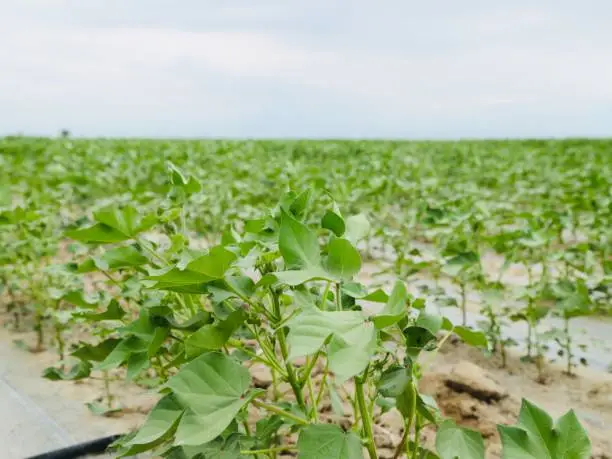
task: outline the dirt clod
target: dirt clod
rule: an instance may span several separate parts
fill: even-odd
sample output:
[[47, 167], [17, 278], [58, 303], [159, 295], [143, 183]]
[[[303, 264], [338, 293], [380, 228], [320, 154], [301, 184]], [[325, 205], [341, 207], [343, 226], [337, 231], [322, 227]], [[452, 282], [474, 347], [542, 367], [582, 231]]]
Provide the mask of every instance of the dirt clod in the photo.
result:
[[466, 393], [479, 400], [488, 403], [498, 401], [508, 396], [507, 391], [503, 388], [482, 368], [468, 361], [461, 361], [452, 368], [450, 373], [444, 380], [445, 385], [452, 390], [459, 393]]

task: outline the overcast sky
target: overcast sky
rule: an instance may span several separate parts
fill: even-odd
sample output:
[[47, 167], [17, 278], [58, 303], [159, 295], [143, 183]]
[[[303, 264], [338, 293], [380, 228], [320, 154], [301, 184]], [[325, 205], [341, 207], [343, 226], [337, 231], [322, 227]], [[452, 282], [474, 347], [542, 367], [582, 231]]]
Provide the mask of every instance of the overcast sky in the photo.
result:
[[612, 3], [608, 0], [571, 0], [444, 1], [380, 0], [0, 0], [0, 133], [56, 134], [62, 127], [83, 136], [376, 137], [438, 138], [544, 136], [612, 136]]

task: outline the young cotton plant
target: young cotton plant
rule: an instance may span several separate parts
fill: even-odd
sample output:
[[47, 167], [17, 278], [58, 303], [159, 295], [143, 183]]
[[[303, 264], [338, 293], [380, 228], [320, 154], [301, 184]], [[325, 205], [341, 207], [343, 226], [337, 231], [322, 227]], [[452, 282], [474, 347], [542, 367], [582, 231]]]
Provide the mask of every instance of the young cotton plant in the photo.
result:
[[[485, 335], [426, 312], [423, 301], [411, 298], [402, 282], [397, 281], [389, 295], [380, 289], [372, 291], [356, 280], [362, 260], [355, 246], [368, 233], [369, 225], [362, 215], [344, 218], [335, 206], [324, 214], [316, 230], [306, 224], [309, 193], [289, 193], [266, 218], [242, 222], [223, 234], [221, 243], [199, 252], [187, 243], [176, 245], [175, 234], [169, 234], [170, 245], [157, 245], [145, 236], [160, 223], [159, 215], [141, 216], [133, 206], [108, 208], [96, 213], [94, 226], [69, 232], [74, 239], [102, 246], [97, 255], [77, 265], [77, 272], [100, 271], [112, 280], [114, 297], [103, 312], [79, 314], [81, 319], [104, 331], [98, 344], [84, 344], [71, 354], [81, 362], [79, 379], [91, 371], [113, 372], [125, 367], [127, 379], [155, 374], [162, 397], [139, 430], [125, 437], [116, 445], [121, 455], [130, 456], [147, 450], [169, 458], [207, 458], [276, 457], [287, 453], [308, 459], [378, 458], [382, 446], [375, 442], [374, 423], [383, 410], [396, 409], [404, 419], [403, 435], [392, 455], [396, 457], [439, 457], [420, 444], [420, 431], [429, 424], [437, 424], [440, 416], [431, 400], [418, 392], [422, 353], [436, 351], [453, 332], [472, 345], [487, 346]], [[443, 422], [436, 446], [441, 458], [482, 458], [485, 450], [478, 434]], [[254, 378], [255, 369], [267, 369], [271, 382], [266, 391]], [[468, 439], [476, 445], [468, 455], [456, 456]], [[58, 370], [52, 379], [67, 379], [71, 376]], [[183, 239], [187, 223], [179, 212]], [[107, 324], [116, 323], [113, 334]], [[338, 414], [330, 417], [329, 407]]]
[[[160, 275], [149, 276], [152, 288], [205, 296], [209, 299], [197, 305], [213, 316], [213, 320], [184, 338], [184, 364], [165, 384], [166, 395], [154, 409], [139, 432], [122, 442], [125, 453], [130, 454], [154, 448], [163, 454], [183, 454], [188, 457], [233, 448], [237, 455], [274, 455], [279, 452], [297, 450], [301, 457], [361, 457], [364, 446], [371, 458], [378, 457], [373, 430], [376, 402], [382, 400], [395, 405], [405, 418], [406, 430], [398, 453], [423, 451], [418, 442], [409, 440], [410, 427], [420, 428], [436, 419], [435, 410], [417, 393], [418, 355], [424, 349], [435, 349], [436, 333], [444, 327], [449, 334], [452, 327], [441, 318], [427, 314], [421, 309], [411, 309], [411, 305], [424, 306], [409, 296], [404, 285], [398, 281], [389, 296], [381, 290], [373, 292], [354, 280], [361, 267], [361, 258], [355, 246], [369, 225], [361, 215], [344, 219], [337, 211], [324, 215], [319, 236], [301, 221], [307, 200], [301, 195], [289, 195], [269, 219], [247, 222], [243, 234], [227, 234], [222, 244], [209, 249], [208, 253], [187, 263], [183, 269], [176, 265]], [[351, 425], [346, 429], [323, 422], [322, 406], [327, 399], [339, 398], [341, 392], [353, 411], [347, 420]], [[255, 363], [266, 365], [275, 382], [271, 395], [255, 388], [247, 367]], [[381, 303], [380, 311], [365, 313], [360, 305], [362, 300]], [[265, 425], [275, 433], [262, 438], [257, 433]], [[280, 397], [278, 393], [283, 382], [289, 391]], [[291, 441], [294, 432], [298, 433], [297, 443]], [[251, 418], [257, 418], [254, 434]]]

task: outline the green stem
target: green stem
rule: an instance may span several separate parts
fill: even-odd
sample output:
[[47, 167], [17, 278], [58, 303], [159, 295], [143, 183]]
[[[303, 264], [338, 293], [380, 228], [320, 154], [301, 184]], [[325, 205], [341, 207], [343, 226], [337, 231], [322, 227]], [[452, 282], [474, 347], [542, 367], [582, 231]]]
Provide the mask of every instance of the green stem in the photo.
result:
[[331, 283], [331, 281], [328, 281], [324, 290], [321, 301], [321, 307], [320, 305], [321, 310], [326, 310], [327, 298], [330, 289]]
[[461, 283], [461, 300], [462, 320], [462, 325], [466, 327], [467, 321], [467, 317], [466, 302], [467, 304], [466, 297], [466, 293], [465, 284]]
[[43, 322], [43, 318], [41, 314], [37, 312], [36, 317], [36, 324], [35, 328], [37, 333], [37, 340], [36, 351], [39, 352], [43, 350], [44, 348], [44, 337]]
[[311, 376], [308, 374], [306, 381], [306, 385], [307, 385], [310, 402], [312, 406], [311, 407], [311, 411], [310, 416], [311, 418], [314, 422], [318, 422], [318, 415], [317, 406], [315, 402], [314, 390]]
[[337, 311], [341, 311], [342, 310], [341, 293], [341, 284], [339, 281], [336, 285], [335, 297], [336, 301], [336, 309]]
[[60, 326], [57, 323], [55, 326], [55, 338], [57, 343], [58, 349], [59, 358], [61, 362], [61, 368], [63, 372], [65, 368], [65, 361], [64, 363], [65, 355], [65, 344], [62, 335]]
[[[282, 357], [285, 363], [287, 374], [287, 379], [292, 388], [298, 404], [304, 413], [307, 413], [307, 408], [304, 399], [301, 386], [298, 382], [294, 366], [288, 361], [288, 349], [286, 341], [285, 328], [280, 328], [277, 334]], [[273, 312], [275, 316], [281, 318], [280, 305], [278, 297], [272, 289], [269, 290], [272, 298], [273, 308]]]
[[572, 348], [571, 337], [569, 327], [569, 319], [566, 315], [564, 318], [564, 331], [566, 339], [566, 343], [565, 348], [566, 346], [567, 360], [567, 374], [570, 375], [572, 374], [572, 359], [571, 346]]
[[122, 286], [106, 271], [104, 270], [100, 270], [103, 274], [103, 275], [109, 279], [109, 281], [119, 288], [120, 292], [122, 290]]
[[261, 408], [272, 413], [277, 414], [281, 416], [291, 420], [298, 424], [302, 425], [306, 425], [310, 424], [308, 420], [302, 418], [290, 412], [286, 411], [279, 407], [257, 400], [253, 400], [252, 403], [255, 407]]
[[363, 373], [363, 376], [355, 378], [355, 395], [362, 422], [363, 432], [364, 437], [366, 437], [366, 445], [370, 458], [371, 459], [378, 459], [374, 437], [371, 417], [366, 404], [364, 390], [364, 382], [366, 379], [369, 368], [366, 368]]
[[420, 433], [422, 426], [421, 419], [420, 421], [420, 417], [417, 413], [416, 418], [415, 428], [414, 441], [414, 448], [412, 454], [412, 458], [410, 459], [417, 459], [418, 457], [419, 450], [420, 446]]
[[428, 354], [428, 359], [421, 364], [421, 369], [423, 372], [432, 364], [438, 353], [445, 343], [450, 337], [453, 334], [454, 328], [453, 328], [441, 339], [437, 346], [433, 351]]
[[408, 437], [409, 431], [406, 429], [404, 429], [404, 432], [399, 443], [398, 444], [394, 452], [393, 459], [398, 459], [401, 455], [404, 449], [405, 449], [405, 445]]
[[103, 371], [103, 376], [105, 393], [107, 400], [107, 406], [109, 410], [112, 409], [112, 405], [113, 397], [111, 393], [110, 386], [110, 380], [109, 376], [108, 371]]
[[289, 445], [285, 445], [272, 448], [256, 450], [241, 450], [239, 454], [248, 455], [267, 454], [269, 453], [287, 451], [297, 451], [297, 447]]
[[320, 385], [319, 391], [315, 402], [316, 408], [318, 411], [318, 407], [321, 401], [323, 393], [324, 393], [327, 381], [328, 372], [329, 372], [328, 362], [326, 362], [326, 365], [324, 369], [323, 374]]
[[159, 368], [159, 375], [165, 382], [168, 378], [168, 375], [160, 356], [156, 354], [156, 361]]
[[189, 309], [190, 312], [194, 317], [197, 313], [197, 308], [191, 295], [189, 294], [184, 294], [184, 300], [186, 305]]
[[300, 380], [300, 384], [302, 385], [306, 383], [307, 379], [309, 379], [313, 369], [322, 353], [322, 349], [319, 349], [312, 359], [307, 359], [307, 364], [303, 371], [303, 374], [301, 379]]
[[[405, 430], [408, 434], [407, 438], [409, 437], [411, 428], [415, 418], [417, 416], [416, 411], [416, 404], [417, 396], [415, 391], [412, 397], [411, 404], [410, 415], [405, 421]], [[411, 450], [409, 441], [406, 441], [406, 453], [407, 457], [410, 457]], [[416, 391], [415, 387], [411, 390]]]
[[169, 264], [167, 260], [159, 254], [150, 246], [148, 241], [147, 241], [142, 238], [136, 238], [136, 240], [145, 251], [147, 252], [161, 263], [164, 265], [168, 265]]

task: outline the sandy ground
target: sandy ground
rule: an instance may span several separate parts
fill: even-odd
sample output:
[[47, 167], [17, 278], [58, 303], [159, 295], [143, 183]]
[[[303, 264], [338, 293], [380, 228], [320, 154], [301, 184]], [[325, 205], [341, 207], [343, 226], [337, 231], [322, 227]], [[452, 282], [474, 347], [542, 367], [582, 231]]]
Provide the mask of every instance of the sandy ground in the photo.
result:
[[[556, 365], [547, 365], [545, 370], [546, 376], [546, 384], [537, 383], [538, 376], [535, 365], [521, 362], [517, 355], [510, 355], [507, 368], [502, 368], [499, 357], [486, 357], [478, 350], [457, 342], [444, 347], [428, 373], [421, 382], [421, 390], [435, 396], [444, 414], [455, 419], [458, 423], [480, 431], [487, 440], [488, 448], [488, 457], [497, 458], [500, 444], [494, 423], [512, 423], [516, 420], [521, 398], [525, 398], [545, 409], [555, 418], [563, 414], [570, 409], [574, 410], [589, 433], [593, 444], [593, 456], [599, 458], [610, 458], [612, 450], [612, 375], [587, 369], [578, 369], [576, 376], [567, 376], [561, 367]], [[465, 365], [466, 361], [477, 366], [469, 375], [475, 379], [474, 387], [489, 379], [497, 384], [500, 392], [507, 395], [499, 400], [481, 400], [478, 395], [474, 396], [467, 391], [463, 392], [449, 389], [439, 382], [446, 381], [456, 365]]]
[[[57, 354], [48, 351], [32, 353], [17, 346], [15, 340], [33, 344], [35, 340], [35, 333], [15, 333], [0, 325], [0, 386], [7, 386], [13, 393], [11, 399], [17, 399], [20, 403], [11, 402], [5, 390], [0, 395], [0, 404], [3, 408], [2, 415], [3, 422], [0, 431], [0, 445], [9, 445], [9, 449], [3, 450], [2, 458], [18, 459], [105, 436], [126, 433], [138, 427], [145, 418], [145, 413], [152, 407], [156, 397], [147, 391], [136, 386], [118, 381], [112, 383], [111, 390], [118, 398], [119, 403], [127, 408], [119, 417], [94, 416], [85, 405], [89, 402], [95, 402], [103, 392], [102, 380], [88, 380], [80, 382], [64, 381], [55, 382], [45, 379], [41, 375], [45, 368], [57, 364]], [[26, 418], [20, 414], [25, 410], [31, 411], [32, 415]], [[6, 317], [0, 316], [0, 324]]]

